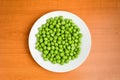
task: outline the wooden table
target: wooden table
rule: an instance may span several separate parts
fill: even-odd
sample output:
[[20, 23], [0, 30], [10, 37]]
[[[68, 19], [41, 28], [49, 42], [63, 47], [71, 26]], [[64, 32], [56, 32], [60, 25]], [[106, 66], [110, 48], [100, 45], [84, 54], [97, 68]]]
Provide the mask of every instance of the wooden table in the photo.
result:
[[[120, 80], [120, 0], [0, 0], [0, 80]], [[78, 68], [70, 72], [64, 73], [56, 73], [50, 72], [44, 69], [37, 64], [33, 59], [30, 54], [28, 47], [28, 36], [31, 28], [33, 24], [38, 18], [46, 13], [55, 10], [63, 10], [71, 12], [77, 15], [83, 19], [85, 21], [89, 28], [91, 33], [92, 39], [92, 48], [90, 52], [90, 54], [86, 61]]]

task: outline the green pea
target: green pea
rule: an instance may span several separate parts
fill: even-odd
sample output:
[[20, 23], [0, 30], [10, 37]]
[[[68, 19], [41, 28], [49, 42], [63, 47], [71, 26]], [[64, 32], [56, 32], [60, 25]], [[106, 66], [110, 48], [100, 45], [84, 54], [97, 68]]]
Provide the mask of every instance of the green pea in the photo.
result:
[[58, 44], [61, 44], [61, 41], [58, 41]]
[[66, 58], [65, 63], [68, 63], [70, 61], [67, 59]]
[[56, 64], [56, 61], [52, 61], [53, 64]]
[[49, 50], [52, 48], [48, 47], [46, 48]]
[[53, 58], [50, 58], [51, 63], [53, 60]]
[[60, 63], [60, 60], [58, 58], [57, 63]]
[[63, 56], [63, 59], [67, 59], [67, 56]]
[[57, 28], [61, 27], [57, 24], [56, 27]]
[[44, 46], [43, 49], [46, 50], [46, 46]]
[[62, 41], [62, 44], [65, 44], [65, 41]]
[[60, 52], [60, 56], [64, 56], [64, 55], [63, 51], [61, 54]]
[[42, 54], [42, 57], [45, 58], [46, 58], [46, 54]]
[[63, 16], [59, 16], [59, 19], [62, 20], [63, 20]]
[[58, 46], [58, 43], [55, 43], [55, 46]]
[[55, 33], [57, 31], [55, 27], [53, 30]]
[[50, 48], [54, 50], [56, 48], [53, 46]]
[[62, 48], [62, 45], [59, 45], [60, 48]]
[[62, 37], [58, 37], [58, 40], [62, 40]]
[[48, 58], [45, 57], [44, 60], [47, 61], [48, 61]]
[[60, 59], [60, 56], [58, 55], [57, 54], [56, 59]]
[[36, 34], [36, 37], [39, 38], [41, 36], [38, 34]]
[[48, 26], [52, 29], [54, 26], [52, 25]]

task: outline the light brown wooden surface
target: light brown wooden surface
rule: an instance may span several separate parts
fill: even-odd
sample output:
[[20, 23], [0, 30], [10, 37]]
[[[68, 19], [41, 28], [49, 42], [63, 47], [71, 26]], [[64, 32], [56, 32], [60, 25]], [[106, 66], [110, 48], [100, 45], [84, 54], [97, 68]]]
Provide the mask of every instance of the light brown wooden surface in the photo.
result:
[[[120, 80], [120, 0], [0, 0], [0, 80]], [[85, 21], [89, 28], [91, 33], [92, 39], [92, 46], [90, 54], [86, 61], [78, 68], [70, 72], [64, 73], [56, 73], [50, 72], [40, 67], [33, 59], [30, 54], [28, 47], [28, 38], [29, 32], [33, 24], [38, 18], [46, 13], [55, 10], [64, 10], [69, 11], [77, 15], [83, 19]]]

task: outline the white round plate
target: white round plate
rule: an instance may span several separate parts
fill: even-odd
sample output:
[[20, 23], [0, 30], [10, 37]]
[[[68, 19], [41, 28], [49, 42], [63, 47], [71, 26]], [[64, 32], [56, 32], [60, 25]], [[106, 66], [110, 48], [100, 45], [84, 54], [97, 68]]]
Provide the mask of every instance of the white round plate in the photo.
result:
[[[69, 12], [63, 11], [55, 11], [48, 13], [39, 18], [35, 23], [32, 28], [29, 35], [29, 39], [28, 44], [29, 42], [29, 48], [32, 56], [37, 63], [42, 67], [50, 71], [55, 72], [67, 72], [72, 70], [76, 68], [82, 64], [84, 62], [88, 55], [91, 47], [91, 38], [90, 33], [87, 26], [86, 25], [82, 19], [75, 15]], [[39, 28], [42, 24], [46, 23], [46, 19], [51, 18], [49, 17], [54, 17], [57, 16], [64, 16], [62, 17], [72, 19], [75, 24], [79, 26], [77, 27], [79, 27], [81, 31], [79, 31], [83, 34], [82, 41], [81, 50], [80, 54], [77, 59], [72, 60], [67, 64], [62, 65], [58, 64], [53, 64], [49, 61], [44, 61], [42, 57], [41, 56], [42, 53], [35, 49], [35, 45], [36, 39], [35, 34], [38, 33], [38, 26]]]

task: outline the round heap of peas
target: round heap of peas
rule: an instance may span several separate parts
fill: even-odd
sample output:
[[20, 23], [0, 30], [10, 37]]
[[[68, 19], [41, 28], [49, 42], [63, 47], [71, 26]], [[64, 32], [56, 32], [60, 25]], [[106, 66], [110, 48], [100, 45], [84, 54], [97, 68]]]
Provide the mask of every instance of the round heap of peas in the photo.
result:
[[81, 35], [80, 30], [76, 24], [75, 26], [75, 23], [70, 19], [64, 19], [63, 16], [55, 16], [57, 17], [52, 17], [46, 20], [46, 23], [44, 24], [40, 27], [37, 29], [39, 30], [37, 34], [36, 35], [37, 40], [36, 43], [36, 49], [40, 51], [41, 53], [42, 51], [42, 56], [45, 61], [50, 61], [54, 64], [58, 63], [62, 65], [69, 62], [71, 60], [75, 60], [73, 59], [77, 58], [80, 53], [80, 49], [82, 34]]

